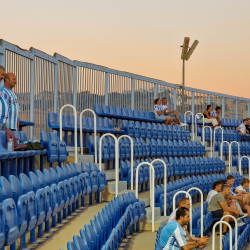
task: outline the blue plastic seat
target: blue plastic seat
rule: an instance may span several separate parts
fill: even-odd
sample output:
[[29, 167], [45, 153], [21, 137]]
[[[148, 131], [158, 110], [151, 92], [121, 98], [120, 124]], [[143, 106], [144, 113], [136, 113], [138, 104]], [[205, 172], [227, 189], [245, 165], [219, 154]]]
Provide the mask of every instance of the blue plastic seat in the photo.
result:
[[110, 107], [106, 105], [103, 105], [102, 108], [103, 112], [106, 117], [112, 117], [112, 114], [110, 112]]
[[70, 250], [80, 250], [82, 249], [78, 247], [74, 242], [70, 241], [67, 243], [67, 249]]
[[80, 236], [76, 235], [74, 235], [73, 238], [73, 240], [75, 244], [78, 248], [80, 250], [87, 250], [89, 249], [82, 238]]
[[95, 102], [94, 107], [94, 112], [95, 112], [97, 116], [104, 116], [104, 111], [103, 113], [102, 106], [100, 104], [96, 104]]

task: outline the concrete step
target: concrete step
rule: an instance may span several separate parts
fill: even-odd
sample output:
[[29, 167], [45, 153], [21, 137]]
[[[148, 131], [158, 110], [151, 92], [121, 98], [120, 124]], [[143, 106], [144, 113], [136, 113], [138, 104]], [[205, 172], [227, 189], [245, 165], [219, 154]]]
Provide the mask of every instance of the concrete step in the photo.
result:
[[140, 201], [144, 201], [145, 202], [145, 206], [146, 208], [150, 206], [150, 199], [141, 199], [139, 198]]
[[[147, 221], [153, 220], [152, 219], [152, 207], [147, 207], [146, 209], [147, 213], [146, 218], [147, 216]], [[161, 212], [159, 207], [155, 207], [154, 210], [154, 212], [155, 220], [161, 216]]]
[[[231, 173], [236, 172], [237, 172], [237, 167], [231, 167], [230, 170]], [[226, 173], [229, 173], [229, 167], [226, 167]]]
[[[160, 227], [164, 227], [165, 224], [167, 224], [169, 216], [162, 216], [158, 217], [156, 220], [155, 218], [154, 225], [154, 229], [156, 232], [159, 228]], [[152, 230], [152, 221], [147, 221], [146, 228], [143, 230]]]

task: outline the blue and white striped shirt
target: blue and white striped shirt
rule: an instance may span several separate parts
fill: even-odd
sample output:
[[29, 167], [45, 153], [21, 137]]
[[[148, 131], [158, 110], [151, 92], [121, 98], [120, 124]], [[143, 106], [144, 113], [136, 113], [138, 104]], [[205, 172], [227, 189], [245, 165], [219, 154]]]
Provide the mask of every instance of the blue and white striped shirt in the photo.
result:
[[6, 124], [5, 123], [7, 122], [8, 116], [8, 105], [3, 95], [2, 91], [0, 91], [0, 123]]
[[158, 106], [160, 105], [154, 105], [154, 112], [157, 116], [158, 114], [157, 113], [158, 111], [162, 112], [163, 110], [163, 109], [162, 105]]
[[179, 223], [175, 220], [166, 225], [162, 230], [160, 237], [160, 245], [162, 246], [163, 250], [181, 250], [182, 248], [182, 246], [187, 245], [187, 243], [184, 235], [183, 230]]
[[0, 89], [3, 93], [4, 99], [5, 99], [8, 105], [8, 113], [9, 111], [8, 119], [8, 123], [9, 129], [13, 129], [16, 130], [17, 128], [17, 122], [19, 115], [19, 107], [16, 95], [15, 94], [13, 91], [4, 86]]
[[214, 109], [211, 113], [212, 118], [213, 117], [217, 115], [217, 113]]

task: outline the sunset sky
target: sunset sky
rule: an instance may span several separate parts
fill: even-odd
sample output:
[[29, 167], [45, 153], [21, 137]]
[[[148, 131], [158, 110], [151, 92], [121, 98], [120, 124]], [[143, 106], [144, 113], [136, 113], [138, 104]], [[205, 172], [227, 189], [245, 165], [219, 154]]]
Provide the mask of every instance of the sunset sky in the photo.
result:
[[200, 42], [191, 58], [186, 65], [186, 86], [242, 97], [250, 98], [250, 0], [244, 0], [143, 0], [45, 0], [41, 1], [27, 0], [1, 0], [0, 4], [1, 12], [1, 19], [0, 38], [26, 49], [33, 47], [52, 55], [56, 52], [73, 60], [83, 61], [162, 80], [176, 84], [181, 84], [182, 65], [180, 45], [182, 45], [184, 36], [189, 36], [192, 43], [196, 38]]

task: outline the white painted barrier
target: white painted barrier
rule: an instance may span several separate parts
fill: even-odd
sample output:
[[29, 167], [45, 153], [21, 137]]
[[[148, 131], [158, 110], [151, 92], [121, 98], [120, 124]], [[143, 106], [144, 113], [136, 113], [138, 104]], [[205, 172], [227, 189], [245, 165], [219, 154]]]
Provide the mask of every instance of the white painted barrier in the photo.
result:
[[[203, 237], [203, 225], [204, 221], [203, 216], [203, 203], [204, 205], [203, 198], [203, 194], [201, 190], [199, 188], [193, 187], [194, 188], [190, 188], [187, 192], [189, 193], [190, 191], [195, 190], [199, 191], [199, 192], [201, 196], [201, 237]], [[192, 231], [190, 231], [190, 235], [192, 236]]]
[[136, 169], [136, 196], [138, 200], [138, 172], [139, 168], [143, 165], [148, 165], [150, 168], [150, 172], [149, 170], [150, 176], [150, 205], [152, 209], [152, 232], [154, 232], [154, 223], [155, 213], [154, 215], [155, 201], [155, 170], [152, 164], [147, 162], [143, 162], [139, 164]]
[[239, 167], [240, 155], [240, 147], [239, 142], [235, 141], [232, 141], [229, 145], [229, 173], [231, 173], [232, 159], [232, 152], [231, 147], [232, 149], [232, 144], [235, 143], [238, 145], [238, 165]]
[[[212, 234], [212, 250], [218, 250], [218, 249], [217, 245], [215, 248], [215, 229], [218, 224], [220, 224], [221, 227], [221, 224], [226, 224], [229, 228], [230, 239], [230, 243], [229, 248], [230, 250], [233, 249], [232, 246], [232, 229], [229, 223], [228, 223], [224, 221], [219, 221], [215, 223], [213, 227]], [[222, 250], [222, 234], [220, 234], [220, 250]]]
[[214, 144], [213, 148], [213, 152], [215, 152], [215, 136], [216, 130], [221, 129], [222, 130], [221, 141], [222, 143], [223, 141], [223, 128], [220, 126], [216, 127], [214, 129], [214, 139], [213, 140]]
[[[231, 218], [235, 221], [235, 246], [234, 250], [237, 250], [238, 246], [238, 233], [237, 234], [236, 232], [238, 232], [238, 226], [237, 220], [234, 216], [230, 215], [226, 215], [224, 216], [219, 220], [222, 221], [227, 217], [230, 217]], [[222, 227], [220, 223], [220, 235], [222, 235]], [[222, 245], [220, 247], [222, 250]], [[221, 240], [220, 243], [221, 244], [222, 244]]]
[[125, 137], [129, 139], [131, 144], [131, 190], [133, 190], [133, 184], [134, 186], [133, 181], [133, 151], [134, 147], [133, 144], [133, 140], [130, 136], [126, 135], [123, 135], [119, 137], [118, 140], [118, 150], [119, 148], [119, 143], [120, 139], [124, 138]]
[[151, 164], [154, 165], [152, 164], [158, 161], [161, 161], [159, 162], [163, 163], [164, 167], [164, 216], [166, 216], [166, 211], [167, 195], [167, 189], [166, 191], [167, 187], [167, 166], [165, 162], [163, 160], [159, 159], [156, 159], [152, 161]]
[[75, 162], [78, 163], [77, 154], [77, 114], [76, 110], [74, 106], [69, 104], [67, 104], [63, 106], [60, 110], [60, 139], [62, 142], [62, 113], [63, 109], [67, 107], [71, 107], [72, 108], [74, 113], [75, 127], [74, 133], [76, 134], [74, 134], [75, 138]]
[[[203, 117], [202, 122], [203, 120], [203, 126], [204, 128], [204, 117], [203, 113], [198, 113], [195, 115], [195, 125], [196, 133], [195, 131], [197, 137], [197, 129], [198, 131], [197, 126], [198, 128], [197, 123], [197, 116], [196, 118], [197, 115], [201, 115]], [[204, 135], [203, 134], [203, 136], [204, 136]], [[204, 144], [203, 143], [203, 145], [204, 145]]]
[[85, 112], [91, 112], [94, 116], [94, 135], [95, 151], [95, 164], [97, 164], [97, 134], [96, 129], [97, 131], [96, 126], [97, 128], [96, 121], [96, 115], [94, 111], [90, 109], [87, 109], [83, 110], [80, 114], [80, 143], [81, 151], [81, 155], [83, 155], [83, 146], [82, 129], [82, 117]]
[[[119, 174], [119, 152], [118, 141], [116, 137], [112, 134], [111, 133], [107, 133], [101, 136], [99, 143], [99, 169], [101, 172], [102, 156], [102, 142], [103, 138], [107, 136], [111, 136], [115, 141], [115, 177], [116, 193], [116, 197], [118, 194], [118, 190]], [[101, 196], [101, 194], [99, 195]], [[101, 201], [101, 197], [100, 198]]]
[[188, 196], [190, 203], [190, 210], [189, 208], [190, 216], [190, 234], [192, 238], [192, 198], [190, 194], [188, 192], [184, 191], [178, 191], [173, 197], [173, 212], [176, 208], [175, 199], [178, 194], [183, 193], [187, 195], [185, 196]]
[[184, 118], [184, 122], [185, 126], [189, 125], [186, 123], [186, 116], [189, 112], [192, 116], [192, 131], [193, 137], [192, 135], [193, 139], [192, 139], [194, 142], [194, 133], [195, 135], [194, 126], [194, 116], [192, 112], [191, 111], [187, 111], [186, 113], [185, 111]]
[[212, 145], [212, 128], [209, 126], [203, 126], [202, 132], [203, 138], [203, 145], [205, 145], [205, 128], [209, 128], [210, 130], [210, 147], [211, 149], [210, 155], [211, 159], [213, 155], [212, 152], [212, 148], [213, 150]]

